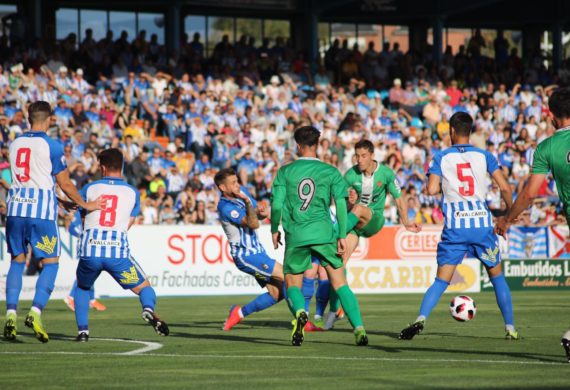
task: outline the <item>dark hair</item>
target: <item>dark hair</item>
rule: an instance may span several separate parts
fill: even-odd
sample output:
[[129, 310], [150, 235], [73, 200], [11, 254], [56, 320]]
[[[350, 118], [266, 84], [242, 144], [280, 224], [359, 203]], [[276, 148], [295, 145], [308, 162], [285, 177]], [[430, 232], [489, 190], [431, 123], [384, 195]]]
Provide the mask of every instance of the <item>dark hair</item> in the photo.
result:
[[473, 125], [473, 121], [472, 117], [468, 114], [464, 112], [457, 112], [451, 116], [450, 121], [450, 127], [453, 128], [456, 133], [460, 136], [469, 136], [471, 132]]
[[122, 170], [123, 166], [123, 154], [119, 149], [115, 148], [107, 149], [101, 151], [98, 155], [98, 157], [100, 164], [110, 170], [117, 171]]
[[309, 147], [317, 145], [319, 141], [320, 133], [315, 127], [311, 126], [304, 126], [297, 129], [294, 134], [294, 138], [296, 142], [299, 146], [309, 146]]
[[368, 140], [364, 139], [362, 139], [355, 144], [355, 150], [360, 149], [366, 149], [368, 152], [373, 153], [374, 153], [374, 146], [372, 142]]
[[36, 123], [46, 121], [52, 114], [51, 108], [48, 102], [44, 101], [38, 101], [31, 103], [28, 107], [28, 115], [29, 121], [32, 126]]
[[233, 176], [237, 176], [237, 174], [235, 170], [231, 168], [225, 168], [216, 173], [216, 174], [214, 178], [215, 185], [219, 188], [221, 184], [223, 184], [228, 177]]
[[549, 109], [556, 118], [570, 118], [570, 88], [557, 88], [552, 94], [549, 99], [549, 104], [548, 102]]

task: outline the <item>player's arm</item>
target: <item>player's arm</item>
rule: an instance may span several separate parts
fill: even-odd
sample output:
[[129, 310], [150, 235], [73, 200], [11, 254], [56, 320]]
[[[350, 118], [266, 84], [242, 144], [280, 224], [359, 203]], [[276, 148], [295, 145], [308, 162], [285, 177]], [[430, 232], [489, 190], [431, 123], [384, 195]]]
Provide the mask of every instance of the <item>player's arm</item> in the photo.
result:
[[355, 180], [353, 170], [351, 169], [346, 172], [344, 176], [344, 180], [348, 188], [348, 201], [347, 208], [350, 209], [358, 202], [358, 198], [359, 196], [355, 189], [353, 184]]
[[407, 203], [402, 195], [401, 189], [397, 181], [396, 177], [392, 174], [389, 181], [387, 185], [388, 192], [391, 194], [395, 201], [395, 202], [401, 222], [408, 231], [418, 233], [422, 228], [421, 224], [414, 221], [409, 222], [408, 215]]
[[100, 197], [93, 201], [89, 202], [84, 201], [71, 180], [67, 171], [68, 170], [63, 170], [55, 176], [57, 184], [59, 185], [63, 192], [67, 195], [69, 199], [80, 207], [88, 211], [96, 210], [101, 208], [101, 201]]
[[337, 253], [340, 255], [344, 255], [346, 248], [346, 241], [348, 216], [347, 203], [347, 196], [348, 194], [346, 182], [341, 175], [339, 171], [335, 169], [336, 173], [333, 178], [331, 184], [331, 193], [335, 202], [338, 226], [338, 230]]
[[257, 216], [257, 211], [251, 200], [248, 196], [244, 194], [244, 197], [239, 197], [244, 201], [246, 208], [246, 216], [242, 219], [241, 224], [243, 227], [247, 227], [251, 229], [258, 229], [260, 225], [259, 220]]
[[427, 188], [428, 194], [434, 196], [439, 194], [441, 190], [441, 177], [436, 174], [430, 174], [428, 180]]
[[272, 186], [271, 205], [271, 229], [273, 245], [276, 250], [280, 241], [280, 237], [279, 226], [281, 221], [283, 205], [284, 205], [286, 194], [285, 181], [283, 177], [282, 171], [283, 170], [279, 169]]
[[508, 210], [510, 209], [513, 203], [512, 200], [512, 191], [509, 184], [506, 179], [501, 169], [497, 169], [492, 175], [492, 177], [497, 184], [500, 190], [502, 197], [506, 204]]
[[135, 193], [135, 204], [131, 212], [129, 221], [128, 230], [134, 225], [136, 221], [136, 217], [140, 214], [141, 207], [140, 206], [140, 193], [134, 188], [132, 188]]

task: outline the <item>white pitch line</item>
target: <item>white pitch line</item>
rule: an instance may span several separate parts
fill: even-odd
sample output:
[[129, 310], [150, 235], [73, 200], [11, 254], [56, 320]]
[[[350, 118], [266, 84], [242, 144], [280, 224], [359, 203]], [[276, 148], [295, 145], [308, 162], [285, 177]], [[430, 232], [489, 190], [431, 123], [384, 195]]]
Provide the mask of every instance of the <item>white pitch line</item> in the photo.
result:
[[[288, 360], [309, 360], [350, 361], [365, 361], [388, 362], [445, 363], [470, 363], [493, 364], [518, 365], [551, 366], [568, 366], [568, 363], [556, 362], [549, 362], [510, 360], [459, 359], [454, 359], [432, 358], [427, 359], [409, 358], [393, 358], [371, 357], [337, 357], [315, 356], [290, 356], [268, 355], [225, 355], [191, 354], [182, 354], [138, 353], [134, 355], [131, 353], [96, 352], [92, 353], [88, 352], [60, 351], [49, 352], [37, 351], [24, 352], [14, 351], [0, 351], [0, 355], [82, 355], [105, 356], [138, 356], [161, 357], [189, 358], [192, 359], [240, 359], [263, 360], [269, 359]], [[119, 339], [109, 339], [114, 341]]]
[[141, 344], [145, 345], [144, 347], [131, 351], [116, 354], [120, 355], [137, 355], [156, 350], [160, 349], [163, 345], [159, 343], [155, 342], [151, 342], [135, 340], [122, 339], [102, 338], [93, 338], [90, 340], [111, 341], [124, 342], [128, 343]]

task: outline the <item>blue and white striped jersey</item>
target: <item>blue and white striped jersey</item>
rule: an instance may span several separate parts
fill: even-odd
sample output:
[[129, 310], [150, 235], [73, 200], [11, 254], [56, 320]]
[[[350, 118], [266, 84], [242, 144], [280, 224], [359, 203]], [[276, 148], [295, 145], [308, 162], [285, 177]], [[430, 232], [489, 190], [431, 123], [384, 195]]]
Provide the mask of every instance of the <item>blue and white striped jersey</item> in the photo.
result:
[[67, 168], [62, 146], [50, 138], [44, 131], [28, 131], [13, 141], [9, 148], [9, 158], [13, 181], [7, 196], [7, 216], [31, 218], [46, 220], [55, 220], [57, 216], [57, 201], [55, 191], [55, 176]]
[[84, 226], [79, 245], [79, 258], [113, 258], [118, 259], [131, 258], [127, 234], [131, 218], [138, 216], [140, 209], [140, 196], [137, 190], [120, 178], [112, 177], [105, 177], [100, 180], [87, 184], [80, 192], [83, 198], [87, 202], [102, 198], [103, 202], [101, 210], [95, 210], [85, 215]]
[[[246, 207], [244, 202], [240, 199], [230, 199], [222, 196], [217, 207], [219, 214], [220, 221], [228, 239], [230, 247], [230, 253], [234, 259], [243, 259], [244, 257], [253, 255], [266, 252], [259, 240], [256, 231], [247, 227], [243, 227], [241, 223], [246, 214]], [[251, 200], [254, 207], [257, 207], [256, 202], [243, 186], [241, 189]]]
[[428, 174], [434, 174], [440, 176], [442, 181], [443, 205], [442, 210], [445, 217], [445, 225], [442, 237], [454, 238], [460, 240], [470, 235], [477, 234], [477, 229], [493, 229], [492, 216], [486, 204], [486, 198], [489, 186], [488, 174], [492, 175], [499, 167], [497, 161], [491, 153], [470, 145], [455, 145], [435, 155], [429, 166]]

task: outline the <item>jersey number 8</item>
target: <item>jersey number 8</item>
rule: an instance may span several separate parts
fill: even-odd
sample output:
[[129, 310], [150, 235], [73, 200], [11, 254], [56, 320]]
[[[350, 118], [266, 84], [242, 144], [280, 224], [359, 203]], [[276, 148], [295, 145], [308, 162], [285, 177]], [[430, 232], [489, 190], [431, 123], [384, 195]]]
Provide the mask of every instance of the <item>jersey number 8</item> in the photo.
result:
[[310, 205], [312, 201], [315, 194], [315, 184], [313, 180], [309, 178], [305, 178], [299, 183], [298, 188], [298, 195], [300, 199], [303, 203], [300, 208], [300, 211], [306, 211]]
[[104, 227], [114, 227], [116, 220], [116, 212], [118, 201], [118, 195], [102, 195], [102, 206], [100, 212], [99, 224]]

